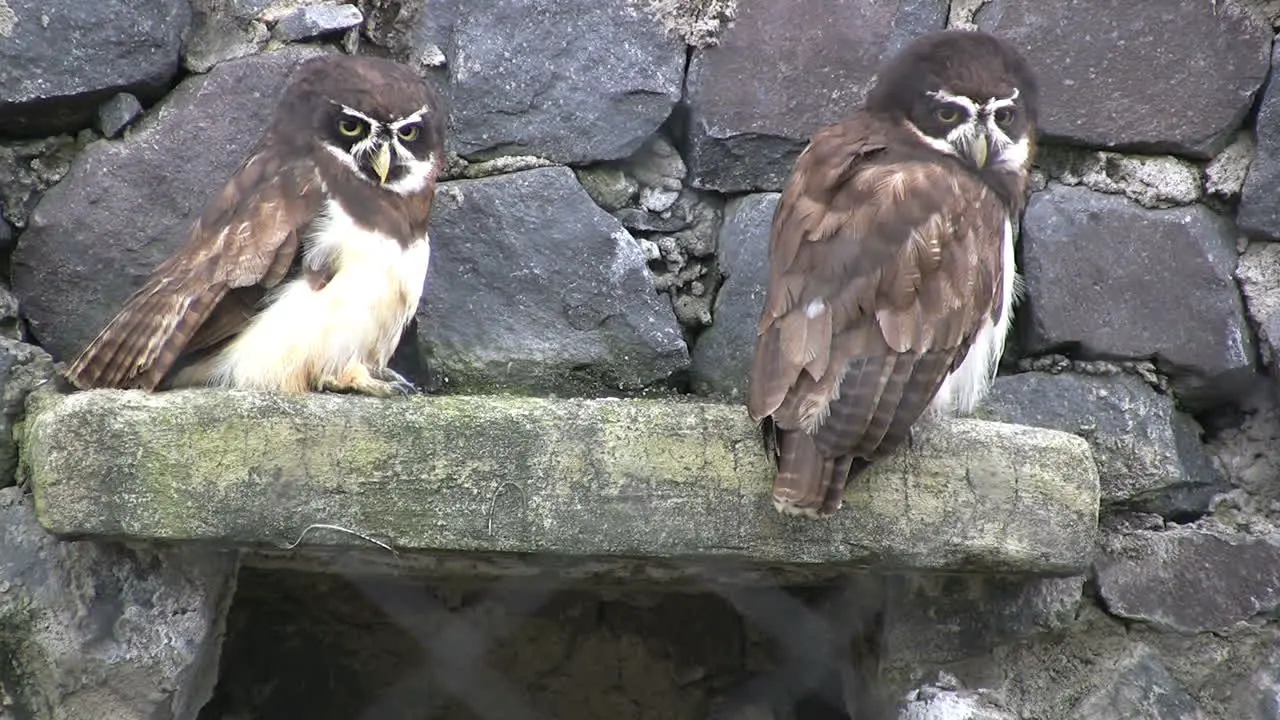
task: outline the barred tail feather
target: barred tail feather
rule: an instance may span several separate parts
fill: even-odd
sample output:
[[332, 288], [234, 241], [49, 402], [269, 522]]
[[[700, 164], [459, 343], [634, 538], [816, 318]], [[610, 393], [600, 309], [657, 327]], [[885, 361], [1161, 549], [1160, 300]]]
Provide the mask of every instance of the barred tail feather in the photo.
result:
[[837, 508], [842, 497], [849, 471], [854, 459], [851, 455], [827, 457], [820, 454], [811, 436], [801, 431], [778, 429], [778, 468], [774, 481], [772, 497], [776, 508], [782, 513], [807, 515], [830, 514], [823, 510], [833, 492]]

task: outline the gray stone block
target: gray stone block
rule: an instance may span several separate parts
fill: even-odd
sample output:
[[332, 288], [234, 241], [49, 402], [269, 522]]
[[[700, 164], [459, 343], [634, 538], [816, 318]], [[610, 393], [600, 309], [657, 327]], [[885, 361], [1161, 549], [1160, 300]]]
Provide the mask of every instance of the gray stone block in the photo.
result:
[[429, 386], [463, 393], [505, 388], [541, 394], [592, 395], [667, 385], [673, 374], [688, 370], [688, 350], [669, 301], [655, 292], [639, 244], [616, 220], [594, 203], [567, 167], [554, 167], [440, 184], [430, 228], [433, 252], [422, 303], [417, 314], [418, 341], [428, 372], [409, 370]]
[[[1263, 90], [1254, 129], [1257, 141], [1255, 155], [1249, 166], [1242, 189], [1237, 216], [1237, 222], [1241, 230], [1250, 236], [1272, 240], [1280, 240], [1280, 194], [1276, 190], [1280, 185], [1280, 82], [1274, 72]], [[1280, 67], [1280, 43], [1275, 43], [1272, 50], [1272, 67]]]
[[360, 25], [363, 20], [363, 15], [360, 9], [354, 5], [345, 5], [306, 7], [299, 8], [280, 19], [271, 33], [275, 38], [287, 42], [303, 40], [343, 31]]
[[286, 558], [294, 563], [307, 551], [367, 552], [364, 569], [418, 563], [431, 570], [436, 556], [462, 556], [466, 574], [551, 572], [558, 582], [617, 573], [653, 581], [699, 578], [727, 568], [807, 580], [853, 571], [856, 566], [1065, 575], [1080, 574], [1093, 556], [1099, 488], [1091, 454], [1083, 439], [1055, 431], [972, 420], [948, 422], [918, 435], [913, 452], [890, 456], [851, 487], [843, 511], [822, 522], [781, 515], [767, 498], [773, 472], [756, 429], [740, 406], [660, 400], [564, 400], [487, 396], [416, 397], [396, 402], [321, 394], [289, 396], [232, 391], [194, 390], [149, 394], [138, 391], [39, 392], [32, 394], [20, 446], [43, 524], [57, 534], [205, 543], [267, 549], [291, 545], [313, 524], [339, 526], [395, 548], [397, 555], [353, 534], [315, 528]]
[[990, 393], [975, 412], [975, 416], [991, 420], [1055, 429], [1080, 435], [1089, 441], [1098, 465], [1104, 505], [1172, 517], [1205, 513], [1213, 494], [1227, 490], [1227, 482], [1214, 467], [1201, 443], [1201, 428], [1189, 417], [1176, 409], [1171, 398], [1160, 394], [1134, 375], [1096, 376], [1032, 372], [997, 378]]
[[1172, 378], [1179, 399], [1193, 408], [1235, 398], [1255, 380], [1254, 343], [1234, 275], [1238, 260], [1232, 223], [1202, 205], [1153, 211], [1120, 196], [1099, 193], [1083, 188], [1053, 184], [1032, 196], [1023, 220], [1021, 269], [1026, 280], [1027, 304], [1018, 310], [1027, 331], [1027, 351], [1036, 353], [1063, 349], [1102, 359], [1155, 359]]
[[95, 717], [140, 720], [194, 717], [211, 696], [216, 679], [223, 628], [237, 567], [236, 554], [195, 548], [177, 550], [133, 549], [114, 544], [86, 541], [60, 542], [40, 527], [30, 502], [19, 488], [0, 489], [0, 658], [1, 697], [14, 702], [18, 717], [40, 720]]
[[679, 37], [664, 30], [659, 21], [631, 0], [470, 0], [433, 3], [413, 31], [415, 56], [425, 59], [443, 54], [447, 70], [444, 90], [450, 97], [450, 130], [447, 147], [472, 161], [501, 155], [530, 154], [566, 164], [621, 159], [630, 155], [663, 124], [681, 97], [686, 47]]
[[1241, 0], [1206, 2], [1153, 3], [1100, 0], [1049, 4], [1036, 0], [992, 0], [983, 4], [974, 17], [979, 28], [1006, 38], [1027, 55], [1040, 80], [1042, 113], [1041, 131], [1045, 139], [1093, 147], [1176, 153], [1206, 159], [1222, 149], [1247, 113], [1268, 72], [1272, 33], [1265, 21]]
[[793, 161], [814, 131], [823, 125], [844, 119], [861, 105], [879, 67], [914, 37], [944, 27], [948, 3], [944, 0], [793, 0], [786, 2], [740, 3], [735, 20], [726, 27], [717, 46], [694, 50], [688, 71], [687, 98], [691, 113], [687, 158], [692, 186], [729, 192], [779, 190], [790, 172]]
[[779, 193], [763, 193], [735, 198], [727, 203], [719, 241], [719, 268], [725, 277], [715, 300], [712, 325], [699, 335], [693, 351], [693, 382], [696, 393], [742, 401], [745, 397], [747, 376], [752, 362], [768, 279], [768, 249], [770, 228]]
[[102, 104], [98, 109], [97, 125], [100, 132], [106, 137], [113, 138], [121, 134], [143, 111], [143, 107], [136, 97], [127, 93], [119, 93]]
[[0, 135], [47, 136], [91, 126], [99, 104], [119, 92], [130, 92], [147, 100], [163, 95], [178, 69], [182, 35], [192, 20], [188, 0], [112, 0], [86, 3], [75, 0], [53, 0], [44, 3], [21, 2], [0, 4], [0, 118]]
[[1280, 606], [1280, 538], [1225, 534], [1190, 528], [1180, 528], [1162, 531], [1140, 531], [1108, 536], [1094, 566], [1100, 595], [1109, 613], [1177, 632], [1198, 632], [1227, 629], [1261, 615], [1274, 613]]

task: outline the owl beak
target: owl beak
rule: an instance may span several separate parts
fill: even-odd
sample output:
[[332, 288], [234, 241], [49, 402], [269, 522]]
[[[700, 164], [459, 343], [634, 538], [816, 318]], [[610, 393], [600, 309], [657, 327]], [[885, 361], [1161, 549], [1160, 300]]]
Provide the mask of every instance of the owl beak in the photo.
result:
[[988, 153], [989, 149], [988, 138], [985, 133], [979, 133], [968, 146], [968, 151], [971, 159], [979, 169], [984, 168], [988, 158]]
[[379, 177], [380, 184], [385, 184], [390, 169], [391, 161], [391, 152], [390, 143], [385, 143], [380, 146], [378, 151], [371, 160], [371, 164], [373, 169]]

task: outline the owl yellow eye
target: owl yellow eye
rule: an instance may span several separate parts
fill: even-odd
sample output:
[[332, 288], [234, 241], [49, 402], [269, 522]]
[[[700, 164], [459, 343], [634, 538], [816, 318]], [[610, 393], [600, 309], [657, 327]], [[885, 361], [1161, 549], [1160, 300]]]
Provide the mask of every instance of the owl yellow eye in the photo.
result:
[[402, 141], [411, 142], [419, 136], [420, 129], [418, 125], [409, 125], [397, 128], [397, 134]]
[[1002, 108], [995, 111], [994, 115], [994, 119], [997, 124], [1001, 126], [1006, 126], [1010, 124], [1014, 117], [1014, 110], [1006, 108]]
[[357, 119], [345, 117], [339, 120], [338, 125], [339, 132], [344, 136], [353, 137], [363, 134], [364, 123]]
[[944, 123], [955, 123], [960, 117], [960, 113], [956, 108], [948, 106], [940, 107], [935, 110], [935, 115], [937, 119]]

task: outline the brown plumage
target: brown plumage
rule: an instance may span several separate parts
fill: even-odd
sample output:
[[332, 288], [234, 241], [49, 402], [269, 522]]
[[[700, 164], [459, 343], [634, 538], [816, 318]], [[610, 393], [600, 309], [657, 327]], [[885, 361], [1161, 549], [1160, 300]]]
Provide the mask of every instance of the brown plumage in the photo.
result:
[[[385, 395], [405, 391], [405, 381], [385, 368], [386, 343], [399, 337], [404, 309], [393, 304], [416, 303], [422, 286], [412, 287], [416, 271], [426, 274], [427, 230], [436, 177], [443, 160], [444, 115], [436, 92], [407, 67], [381, 59], [328, 55], [304, 62], [281, 97], [269, 125], [248, 158], [206, 206], [184, 245], [161, 263], [112, 320], [66, 369], [65, 375], [77, 388], [159, 388], [209, 384], [279, 390], [342, 389]], [[235, 346], [254, 322], [289, 323], [264, 316], [287, 293], [298, 308], [345, 308], [344, 303], [363, 303], [386, 310], [367, 319], [383, 323], [357, 358], [342, 358], [337, 344], [350, 339], [355, 330], [314, 322], [312, 338], [299, 338], [292, 344]], [[384, 241], [398, 243], [405, 255], [403, 277], [388, 275], [387, 287], [353, 282], [331, 290], [346, 296], [320, 299], [337, 273], [374, 275], [375, 262], [390, 263], [394, 249], [373, 247]], [[386, 167], [375, 161], [382, 141], [389, 146]], [[309, 299], [300, 295], [303, 281], [317, 295]], [[402, 292], [392, 286], [400, 280], [410, 286]], [[281, 368], [250, 367], [278, 362]]]
[[[1033, 140], [1035, 83], [1024, 63], [1005, 45], [985, 34], [948, 31], [920, 38], [889, 64], [866, 104], [847, 121], [820, 129], [796, 162], [774, 215], [769, 249], [770, 275], [748, 387], [748, 412], [771, 434], [779, 464], [772, 498], [782, 512], [825, 515], [839, 508], [848, 478], [898, 447], [922, 414], [969, 410], [985, 391], [1004, 340], [1014, 285], [1010, 223], [1022, 209]], [[977, 151], [975, 132], [990, 134]]]

